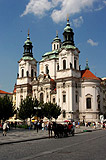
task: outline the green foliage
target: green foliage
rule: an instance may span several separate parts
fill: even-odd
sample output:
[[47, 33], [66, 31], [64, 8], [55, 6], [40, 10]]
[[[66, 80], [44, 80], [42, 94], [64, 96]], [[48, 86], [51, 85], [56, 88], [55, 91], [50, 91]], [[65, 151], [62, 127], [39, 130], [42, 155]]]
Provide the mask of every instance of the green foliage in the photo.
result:
[[26, 99], [23, 100], [20, 105], [19, 116], [20, 118], [24, 120], [28, 118], [31, 118], [33, 116], [34, 112], [34, 102], [31, 97], [28, 97], [27, 95]]
[[43, 110], [43, 115], [49, 119], [55, 118], [56, 120], [58, 117], [61, 113], [61, 109], [58, 105], [57, 107], [57, 104], [54, 104], [50, 102], [49, 103], [45, 103], [42, 110]]
[[12, 117], [14, 114], [14, 108], [12, 102], [8, 96], [6, 94], [5, 96], [1, 98], [0, 96], [0, 119], [6, 120], [10, 118], [8, 117]]

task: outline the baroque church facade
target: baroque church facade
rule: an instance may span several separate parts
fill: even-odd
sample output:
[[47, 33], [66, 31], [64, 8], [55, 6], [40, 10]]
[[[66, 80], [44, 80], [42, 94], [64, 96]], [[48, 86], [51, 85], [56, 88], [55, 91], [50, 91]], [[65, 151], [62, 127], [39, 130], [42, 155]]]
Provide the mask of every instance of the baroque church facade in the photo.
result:
[[32, 43], [30, 40], [29, 33], [27, 39], [24, 44], [24, 50], [23, 57], [19, 61], [19, 72], [17, 77], [16, 92], [16, 107], [18, 108], [22, 100], [26, 98], [26, 96], [31, 96], [38, 99], [39, 101], [57, 103], [61, 108], [61, 114], [58, 118], [58, 121], [62, 121], [66, 119], [73, 119], [83, 121], [99, 121], [99, 114], [103, 107], [103, 87], [101, 84], [101, 79], [95, 76], [89, 69], [88, 62], [86, 64], [85, 70], [80, 70], [79, 59], [80, 50], [74, 45], [74, 32], [70, 26], [69, 19], [67, 19], [67, 23], [63, 33], [63, 43], [56, 33], [56, 38], [53, 39], [52, 46], [52, 51], [45, 53], [42, 58], [39, 62], [39, 74], [37, 77], [37, 60], [33, 57], [32, 48], [33, 48]]

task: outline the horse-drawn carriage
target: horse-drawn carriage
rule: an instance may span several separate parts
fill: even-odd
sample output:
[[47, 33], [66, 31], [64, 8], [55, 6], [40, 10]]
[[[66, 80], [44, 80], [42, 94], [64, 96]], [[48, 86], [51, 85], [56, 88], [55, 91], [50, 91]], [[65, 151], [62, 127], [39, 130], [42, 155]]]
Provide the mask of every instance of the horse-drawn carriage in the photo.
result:
[[54, 132], [54, 138], [66, 137], [70, 135], [74, 136], [75, 129], [74, 128], [72, 123], [66, 124], [58, 124], [54, 122], [53, 121], [52, 129]]

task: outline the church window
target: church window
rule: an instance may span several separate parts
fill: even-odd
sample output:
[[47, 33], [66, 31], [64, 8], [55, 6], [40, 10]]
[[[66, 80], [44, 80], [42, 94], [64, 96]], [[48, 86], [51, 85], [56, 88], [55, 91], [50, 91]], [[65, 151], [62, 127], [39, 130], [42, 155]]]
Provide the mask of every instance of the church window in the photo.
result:
[[29, 75], [29, 72], [27, 70], [26, 74], [28, 78]]
[[43, 102], [43, 93], [41, 93], [40, 96], [40, 102]]
[[77, 83], [75, 83], [75, 87], [77, 88]]
[[65, 83], [63, 83], [63, 88], [65, 88]]
[[60, 47], [61, 49], [61, 45], [60, 43]]
[[55, 103], [55, 98], [53, 98], [53, 103]]
[[66, 101], [66, 95], [63, 95], [63, 103], [67, 102]]
[[87, 109], [91, 109], [91, 98], [86, 98], [86, 105]]
[[22, 69], [22, 77], [24, 77], [24, 69]]
[[71, 39], [70, 38], [70, 34], [68, 37], [69, 42]]
[[57, 50], [58, 48], [58, 43], [57, 45]]
[[46, 64], [46, 74], [50, 73], [49, 72], [48, 66]]
[[55, 49], [55, 43], [54, 45], [54, 51]]
[[36, 76], [36, 71], [35, 73], [35, 78]]
[[70, 69], [72, 69], [72, 63], [70, 61]]
[[31, 77], [35, 76], [34, 75], [34, 72], [32, 68], [31, 70]]
[[67, 36], [65, 36], [65, 42], [67, 40]]
[[20, 100], [22, 104], [23, 101], [23, 96], [20, 96]]
[[78, 60], [74, 59], [74, 69], [77, 69], [77, 61]]
[[63, 69], [66, 69], [66, 60], [63, 60]]
[[21, 87], [21, 93], [23, 93], [23, 89]]
[[57, 71], [59, 71], [59, 64], [57, 64]]
[[100, 95], [97, 96], [98, 110], [100, 109]]
[[67, 111], [63, 110], [63, 118], [66, 118], [66, 112]]

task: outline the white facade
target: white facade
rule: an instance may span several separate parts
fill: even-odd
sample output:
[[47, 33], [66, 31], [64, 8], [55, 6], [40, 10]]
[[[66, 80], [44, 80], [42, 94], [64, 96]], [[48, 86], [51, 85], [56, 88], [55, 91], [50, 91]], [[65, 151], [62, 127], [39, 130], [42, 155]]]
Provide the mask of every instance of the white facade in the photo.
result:
[[[36, 77], [37, 69], [37, 61], [33, 58], [32, 53], [24, 52], [24, 56], [22, 58], [19, 62], [19, 75], [17, 79], [16, 100], [16, 106], [19, 107], [22, 99], [26, 98], [27, 95], [32, 95], [33, 98], [37, 98], [40, 101], [44, 101], [44, 103], [51, 101], [53, 103], [57, 103], [61, 108], [61, 114], [58, 119], [61, 121], [69, 118], [77, 120], [89, 122], [94, 121], [99, 121], [99, 113], [101, 109], [102, 111], [103, 105], [103, 95], [102, 91], [101, 80], [94, 75], [89, 70], [88, 64], [86, 64], [86, 69], [81, 72], [79, 65], [79, 55], [80, 51], [75, 47], [73, 38], [74, 34], [71, 28], [68, 19], [63, 35], [64, 40], [62, 43], [57, 34], [52, 43], [52, 51], [46, 53], [42, 56], [42, 60], [39, 63], [39, 75], [40, 76]], [[25, 52], [27, 49], [27, 43], [28, 41], [32, 45], [29, 38], [27, 38], [27, 41], [24, 46]], [[33, 74], [31, 73], [33, 69]], [[24, 71], [24, 76], [23, 74]]]

